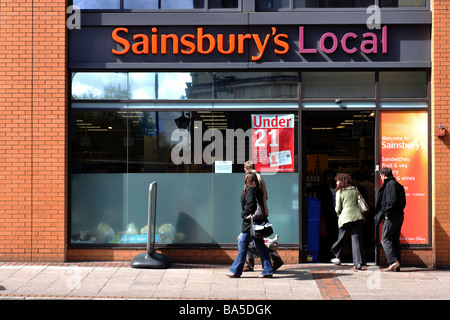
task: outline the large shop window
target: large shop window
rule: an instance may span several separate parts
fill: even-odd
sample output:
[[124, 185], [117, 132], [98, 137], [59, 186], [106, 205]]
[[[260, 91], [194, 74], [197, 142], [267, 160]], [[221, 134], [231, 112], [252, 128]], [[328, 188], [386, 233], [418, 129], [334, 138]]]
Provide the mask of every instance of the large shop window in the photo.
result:
[[76, 100], [123, 100], [127, 99], [134, 100], [160, 99], [171, 100], [200, 99], [292, 99], [298, 97], [298, 76], [296, 72], [212, 72], [160, 73], [141, 72], [119, 73], [108, 72], [108, 73], [77, 72], [72, 74], [72, 98]]
[[[157, 232], [157, 242], [170, 244], [235, 243], [240, 230], [241, 218], [240, 196], [243, 189], [244, 174], [243, 163], [251, 157], [252, 145], [264, 146], [287, 143], [289, 150], [277, 150], [279, 166], [263, 174], [269, 194], [270, 219], [275, 226], [282, 243], [298, 243], [298, 152], [297, 147], [298, 125], [296, 112], [226, 111], [154, 111], [144, 108], [132, 108], [110, 104], [110, 108], [90, 108], [96, 104], [86, 104], [85, 108], [72, 108], [71, 169], [71, 244], [87, 243], [108, 244], [146, 243], [148, 186], [153, 181], [158, 181]], [[261, 131], [252, 130], [252, 116], [262, 116], [254, 119], [261, 122], [264, 116], [276, 122], [284, 116], [293, 121], [293, 126], [286, 131], [260, 129]], [[287, 161], [286, 152], [292, 157]]]
[[239, 0], [161, 0], [123, 0], [123, 5], [121, 4], [121, 0], [73, 0], [73, 4], [76, 5], [82, 9], [90, 9], [99, 10], [103, 9], [108, 10], [118, 10], [123, 9], [127, 10], [134, 9], [140, 9], [144, 10], [157, 9], [205, 9], [205, 4], [209, 9], [230, 8], [238, 8]]
[[379, 72], [380, 94], [380, 98], [427, 98], [427, 72], [421, 71], [402, 71], [404, 72], [396, 71]]
[[296, 9], [309, 8], [366, 8], [372, 5], [377, 5], [382, 8], [405, 7], [426, 7], [426, 0], [256, 0], [257, 8], [258, 11], [286, 10], [292, 8]]
[[316, 98], [320, 99], [329, 98], [365, 98], [375, 98], [375, 72], [304, 72], [302, 75], [302, 98], [307, 99]]

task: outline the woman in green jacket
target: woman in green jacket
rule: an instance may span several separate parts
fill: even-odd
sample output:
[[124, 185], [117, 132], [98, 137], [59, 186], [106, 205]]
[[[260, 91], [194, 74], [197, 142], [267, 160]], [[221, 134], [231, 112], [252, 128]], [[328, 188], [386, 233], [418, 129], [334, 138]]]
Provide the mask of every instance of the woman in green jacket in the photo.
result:
[[352, 178], [346, 174], [340, 174], [336, 176], [336, 205], [335, 209], [338, 216], [338, 223], [339, 229], [338, 240], [333, 245], [331, 249], [336, 258], [332, 258], [331, 262], [338, 265], [341, 263], [341, 256], [344, 245], [347, 232], [351, 232], [352, 248], [352, 253], [354, 269], [361, 270], [362, 265], [366, 265], [362, 233], [364, 220], [364, 217], [358, 206], [357, 188], [351, 184]]

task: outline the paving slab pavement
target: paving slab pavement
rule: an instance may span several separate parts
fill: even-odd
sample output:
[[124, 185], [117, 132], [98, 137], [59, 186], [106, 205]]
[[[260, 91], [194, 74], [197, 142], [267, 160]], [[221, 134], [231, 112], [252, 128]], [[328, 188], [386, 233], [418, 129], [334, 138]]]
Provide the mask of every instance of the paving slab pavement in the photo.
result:
[[[292, 306], [292, 301], [370, 300], [375, 301], [398, 300], [450, 300], [450, 270], [440, 270], [408, 267], [402, 268], [402, 272], [389, 273], [383, 272], [376, 266], [370, 265], [361, 271], [353, 271], [350, 265], [335, 266], [331, 264], [299, 264], [282, 266], [272, 278], [258, 279], [261, 270], [246, 272], [239, 278], [230, 278], [226, 276], [229, 266], [215, 265], [173, 264], [169, 269], [134, 269], [126, 262], [53, 263], [26, 263], [0, 262], [0, 301], [58, 301], [116, 301], [120, 300], [135, 301], [178, 301], [178, 306], [188, 301], [191, 306], [208, 301], [242, 301], [263, 303], [279, 301], [285, 301], [281, 309]], [[181, 312], [183, 307], [178, 307], [176, 311]]]

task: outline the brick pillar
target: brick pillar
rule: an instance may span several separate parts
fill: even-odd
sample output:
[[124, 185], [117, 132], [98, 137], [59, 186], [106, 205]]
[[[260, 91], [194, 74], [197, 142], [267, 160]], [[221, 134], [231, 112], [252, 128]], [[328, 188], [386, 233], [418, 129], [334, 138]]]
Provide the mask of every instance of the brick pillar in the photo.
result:
[[66, 85], [67, 81], [66, 54], [65, 0], [0, 0], [0, 7], [0, 212], [0, 261], [64, 261], [66, 254], [66, 147], [67, 143], [66, 130]]
[[[432, 0], [433, 20], [432, 49], [432, 115], [431, 130], [433, 145], [433, 231], [434, 265], [437, 267], [450, 267], [450, 148], [450, 45], [448, 41], [450, 38], [450, 2], [447, 0]], [[441, 123], [447, 130], [447, 134], [443, 139], [436, 136], [435, 132]]]

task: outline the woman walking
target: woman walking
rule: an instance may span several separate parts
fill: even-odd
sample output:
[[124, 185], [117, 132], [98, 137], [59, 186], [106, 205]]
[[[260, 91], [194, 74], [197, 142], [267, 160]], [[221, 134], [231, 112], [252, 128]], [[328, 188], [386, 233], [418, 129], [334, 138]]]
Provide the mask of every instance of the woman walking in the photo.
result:
[[336, 176], [336, 205], [335, 209], [338, 216], [338, 224], [339, 228], [338, 239], [332, 246], [331, 251], [336, 257], [330, 261], [335, 264], [340, 264], [342, 251], [345, 243], [345, 237], [348, 231], [351, 233], [352, 247], [353, 269], [357, 270], [361, 270], [362, 266], [366, 264], [362, 234], [364, 219], [364, 217], [359, 208], [358, 203], [358, 192], [356, 187], [350, 184], [351, 182], [351, 177], [346, 174], [340, 174]]
[[[249, 243], [253, 240], [262, 262], [263, 270], [259, 278], [268, 277], [272, 277], [274, 271], [270, 259], [270, 255], [268, 250], [264, 243], [263, 238], [253, 238], [250, 234], [251, 223], [248, 217], [253, 214], [254, 214], [257, 208], [257, 202], [261, 205], [264, 211], [263, 193], [260, 188], [256, 174], [253, 172], [246, 172], [244, 183], [245, 183], [244, 190], [241, 196], [242, 213], [241, 214], [242, 221], [241, 234], [238, 244], [238, 255], [231, 266], [227, 276], [236, 278], [241, 276], [245, 262]], [[268, 220], [265, 216], [262, 220]], [[255, 221], [256, 224], [261, 221]]]

